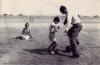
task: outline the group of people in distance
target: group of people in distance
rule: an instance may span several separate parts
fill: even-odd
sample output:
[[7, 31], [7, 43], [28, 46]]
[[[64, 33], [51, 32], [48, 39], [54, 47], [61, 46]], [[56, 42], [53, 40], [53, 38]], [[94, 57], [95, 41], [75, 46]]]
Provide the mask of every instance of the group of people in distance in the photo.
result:
[[[61, 7], [60, 5], [60, 12], [64, 15], [66, 16], [63, 24], [66, 26], [65, 31], [64, 32], [68, 35], [70, 43], [70, 46], [66, 46], [65, 51], [66, 52], [68, 52], [70, 50], [71, 53], [72, 51], [72, 58], [78, 58], [79, 56], [79, 54], [77, 50], [77, 46], [80, 44], [77, 37], [78, 37], [79, 32], [83, 29], [82, 28], [81, 22], [78, 16], [79, 15], [71, 15], [68, 11], [66, 7], [62, 5]], [[52, 23], [50, 24], [49, 33], [49, 38], [51, 43], [49, 47], [47, 49], [49, 53], [54, 55], [55, 53], [56, 55], [56, 48], [57, 44], [56, 40], [55, 35], [58, 29], [60, 29], [60, 27], [58, 25], [59, 21], [60, 23], [60, 19], [57, 15], [55, 18], [54, 16], [54, 19]], [[28, 27], [29, 27], [29, 25], [27, 22], [25, 25], [25, 28], [23, 28], [21, 35], [13, 39], [31, 39], [32, 37], [30, 30]]]

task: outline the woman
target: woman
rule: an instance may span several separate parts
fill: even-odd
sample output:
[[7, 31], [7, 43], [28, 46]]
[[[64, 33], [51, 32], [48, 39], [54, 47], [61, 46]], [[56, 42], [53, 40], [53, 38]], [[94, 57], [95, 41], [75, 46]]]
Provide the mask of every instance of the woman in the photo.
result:
[[22, 31], [20, 36], [18, 36], [12, 39], [26, 40], [33, 38], [32, 37], [31, 32], [29, 28], [29, 23], [25, 23], [25, 26]]

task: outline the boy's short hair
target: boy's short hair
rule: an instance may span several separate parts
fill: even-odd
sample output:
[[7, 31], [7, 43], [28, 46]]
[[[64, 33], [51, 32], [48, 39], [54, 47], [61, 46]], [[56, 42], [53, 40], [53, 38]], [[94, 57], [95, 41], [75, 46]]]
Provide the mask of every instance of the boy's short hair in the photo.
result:
[[54, 17], [54, 23], [56, 21], [57, 22], [61, 21], [60, 20], [58, 16], [56, 17]]
[[25, 26], [29, 25], [29, 23], [25, 23]]
[[[64, 14], [65, 13], [65, 9], [68, 9], [66, 7], [62, 5], [61, 7], [60, 5], [60, 12]], [[67, 13], [67, 12], [66, 11], [66, 13]]]

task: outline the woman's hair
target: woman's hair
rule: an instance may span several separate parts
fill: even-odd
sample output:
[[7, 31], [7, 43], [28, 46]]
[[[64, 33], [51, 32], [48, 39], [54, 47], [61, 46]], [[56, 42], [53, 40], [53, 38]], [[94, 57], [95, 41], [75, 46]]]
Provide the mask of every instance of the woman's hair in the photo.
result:
[[[60, 5], [60, 12], [64, 14], [65, 14], [69, 13], [67, 12], [67, 8], [66, 7], [62, 5], [61, 7]], [[66, 11], [65, 12], [65, 10], [66, 10]]]
[[55, 21], [59, 22], [60, 20], [58, 16], [57, 16], [55, 17], [54, 18], [54, 23]]

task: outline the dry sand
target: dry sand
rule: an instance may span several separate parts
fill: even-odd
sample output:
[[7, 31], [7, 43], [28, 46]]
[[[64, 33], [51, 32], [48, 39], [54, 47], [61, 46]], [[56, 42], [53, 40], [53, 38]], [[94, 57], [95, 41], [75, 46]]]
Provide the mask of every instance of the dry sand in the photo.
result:
[[[67, 56], [69, 55], [70, 57], [71, 53], [64, 53], [55, 55], [51, 55], [46, 52], [45, 51], [44, 49], [48, 47], [50, 44], [48, 38], [48, 33], [49, 23], [30, 23], [30, 27], [32, 32], [33, 38], [32, 40], [14, 40], [11, 38], [20, 35], [20, 33], [24, 24], [25, 23], [0, 23], [0, 65], [100, 65], [100, 23], [94, 23], [96, 24], [90, 23], [83, 23], [83, 27], [84, 26], [82, 31], [79, 35], [80, 45], [78, 47], [80, 55], [80, 58], [71, 58]], [[64, 28], [62, 24], [60, 24], [61, 28], [57, 34], [56, 37], [58, 42], [58, 46], [57, 49], [64, 50], [65, 48], [65, 46], [69, 45], [68, 37], [64, 34]]]

